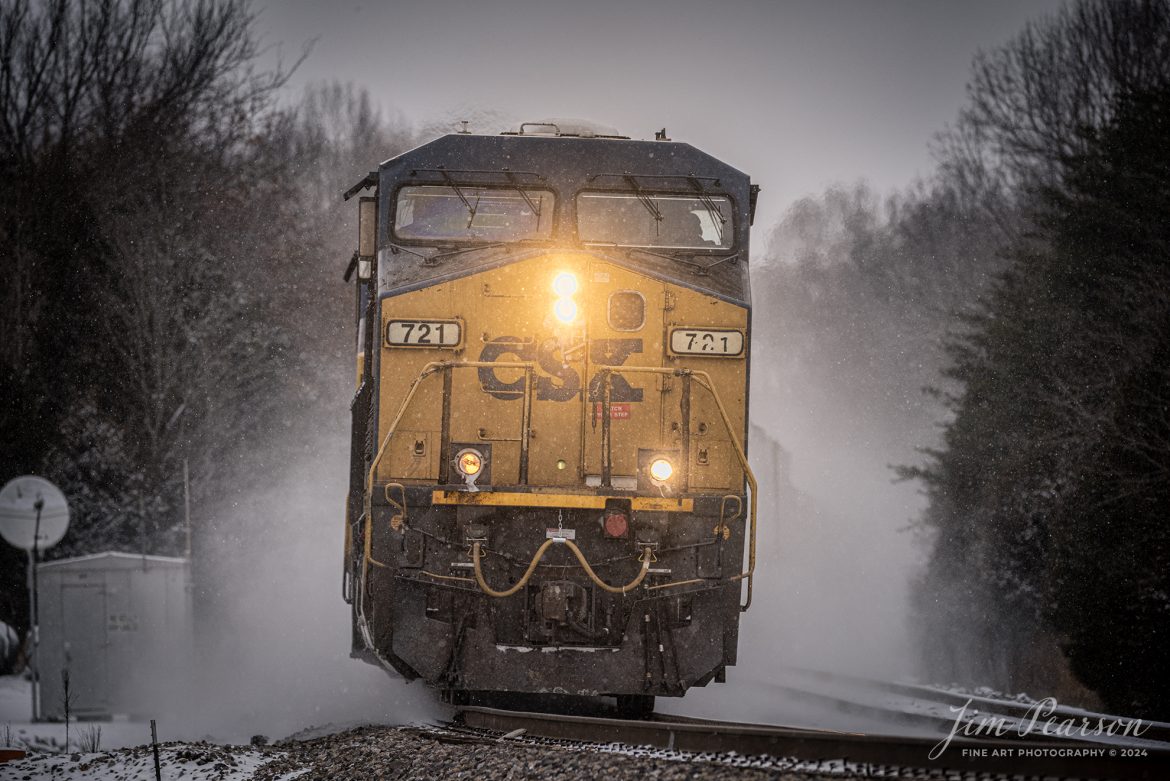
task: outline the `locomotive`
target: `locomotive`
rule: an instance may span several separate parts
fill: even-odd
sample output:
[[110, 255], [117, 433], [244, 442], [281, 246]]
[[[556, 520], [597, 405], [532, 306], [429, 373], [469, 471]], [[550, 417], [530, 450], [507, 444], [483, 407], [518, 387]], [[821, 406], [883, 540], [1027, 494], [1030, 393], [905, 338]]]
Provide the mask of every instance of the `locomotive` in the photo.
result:
[[756, 486], [746, 452], [750, 338], [749, 235], [759, 188], [734, 167], [660, 132], [653, 141], [635, 140], [589, 122], [532, 122], [496, 136], [454, 132], [384, 162], [344, 194], [358, 199], [358, 244], [345, 278], [356, 278], [357, 390], [352, 402], [351, 470], [346, 506], [343, 594], [352, 611], [352, 655], [440, 689], [450, 702], [489, 701], [492, 695], [613, 696], [626, 714], [651, 710], [655, 696], [680, 696], [690, 687], [722, 680], [736, 660], [739, 614], [749, 608], [755, 564]]

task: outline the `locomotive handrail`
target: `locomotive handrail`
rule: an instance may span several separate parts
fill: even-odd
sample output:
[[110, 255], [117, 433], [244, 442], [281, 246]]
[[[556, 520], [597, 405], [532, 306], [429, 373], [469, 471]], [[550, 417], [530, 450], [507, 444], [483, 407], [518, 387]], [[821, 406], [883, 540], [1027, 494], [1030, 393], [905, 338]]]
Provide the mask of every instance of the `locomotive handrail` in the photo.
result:
[[[377, 469], [397, 429], [419, 386], [427, 377], [450, 368], [517, 368], [531, 371], [535, 366], [535, 362], [525, 361], [441, 361], [427, 363], [413, 381], [396, 414], [372, 462], [368, 473], [366, 497], [366, 511], [370, 512], [372, 504], [372, 491]], [[526, 440], [528, 431], [521, 431], [521, 438]], [[530, 391], [530, 382], [526, 387], [526, 393]]]
[[578, 546], [573, 541], [563, 538], [546, 540], [537, 550], [523, 575], [517, 582], [507, 589], [500, 591], [492, 589], [487, 583], [483, 575], [481, 565], [481, 544], [478, 540], [473, 543], [472, 550], [473, 567], [477, 584], [487, 595], [497, 598], [505, 598], [513, 595], [525, 586], [535, 571], [538, 564], [550, 547], [556, 544], [563, 544], [575, 555], [588, 577], [600, 588], [611, 593], [625, 594], [639, 586], [646, 576], [653, 558], [653, 550], [649, 547], [644, 548], [640, 561], [642, 565], [637, 575], [629, 583], [619, 586], [610, 585], [601, 579], [593, 569]]
[[756, 566], [756, 552], [757, 482], [739, 438], [736, 434], [724, 405], [709, 374], [704, 371], [685, 368], [645, 367], [633, 366], [612, 366], [598, 365], [597, 369], [625, 373], [647, 373], [677, 376], [690, 376], [696, 378], [712, 395], [750, 487], [749, 550], [749, 562], [747, 570], [731, 578], [731, 580], [747, 580], [747, 599], [741, 607], [741, 612], [746, 612], [751, 605], [754, 570]]
[[[747, 581], [746, 601], [740, 607], [745, 613], [750, 607], [752, 600], [754, 572], [756, 565], [757, 541], [757, 502], [758, 484], [748, 461], [745, 451], [710, 375], [705, 371], [686, 368], [598, 365], [599, 370], [618, 373], [642, 373], [694, 377], [712, 395], [720, 415], [750, 488], [749, 533], [749, 560], [747, 569], [729, 579]], [[433, 374], [452, 368], [514, 368], [532, 371], [535, 365], [532, 361], [441, 361], [427, 363], [412, 383], [395, 416], [369, 469], [366, 496], [366, 512], [368, 517], [372, 515], [372, 491], [377, 469], [406, 411], [422, 381]], [[612, 588], [597, 578], [576, 546], [569, 543], [595, 583], [608, 590]], [[531, 383], [526, 383], [525, 394], [531, 393]], [[528, 431], [521, 431], [522, 441], [528, 438]], [[485, 583], [480, 583], [481, 587], [490, 592]]]
[[[466, 362], [438, 361], [425, 364], [419, 374], [413, 381], [397, 412], [372, 462], [368, 473], [365, 494], [365, 529], [364, 552], [362, 564], [362, 583], [367, 583], [369, 564], [384, 568], [388, 566], [372, 557], [372, 497], [376, 471], [398, 427], [418, 388], [426, 378], [436, 373], [455, 367], [482, 367], [521, 368], [531, 372], [534, 364], [530, 362]], [[363, 584], [363, 590], [358, 606], [360, 614], [364, 615], [364, 604], [365, 588]], [[525, 431], [521, 435], [526, 437], [529, 432]], [[526, 392], [530, 392], [530, 387], [526, 387]]]

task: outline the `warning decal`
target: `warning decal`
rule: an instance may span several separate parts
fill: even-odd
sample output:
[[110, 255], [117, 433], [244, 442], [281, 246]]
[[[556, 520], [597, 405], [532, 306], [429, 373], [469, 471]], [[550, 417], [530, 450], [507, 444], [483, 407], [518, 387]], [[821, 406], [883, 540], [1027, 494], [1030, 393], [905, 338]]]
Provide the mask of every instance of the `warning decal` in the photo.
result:
[[[623, 420], [630, 419], [632, 410], [630, 403], [615, 402], [610, 404], [610, 420]], [[594, 420], [600, 420], [603, 413], [603, 406], [601, 402], [596, 402], [594, 408]]]

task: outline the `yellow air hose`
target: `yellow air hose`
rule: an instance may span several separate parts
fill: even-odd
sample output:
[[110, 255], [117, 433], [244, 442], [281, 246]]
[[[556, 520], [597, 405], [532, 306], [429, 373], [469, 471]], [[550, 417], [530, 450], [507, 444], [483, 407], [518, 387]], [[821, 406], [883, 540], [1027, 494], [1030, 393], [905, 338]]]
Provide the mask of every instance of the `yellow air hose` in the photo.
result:
[[573, 552], [588, 576], [600, 588], [610, 593], [624, 594], [638, 587], [647, 575], [653, 557], [651, 548], [645, 548], [641, 559], [642, 565], [637, 575], [627, 584], [620, 586], [613, 586], [601, 580], [589, 564], [581, 550], [573, 541], [564, 539], [560, 540], [548, 539], [537, 550], [524, 574], [514, 585], [503, 591], [494, 590], [488, 585], [483, 575], [481, 565], [481, 542], [474, 542], [472, 550], [473, 565], [476, 581], [482, 590], [491, 597], [500, 598], [512, 596], [525, 586], [533, 574], [541, 558], [553, 544], [564, 544]]

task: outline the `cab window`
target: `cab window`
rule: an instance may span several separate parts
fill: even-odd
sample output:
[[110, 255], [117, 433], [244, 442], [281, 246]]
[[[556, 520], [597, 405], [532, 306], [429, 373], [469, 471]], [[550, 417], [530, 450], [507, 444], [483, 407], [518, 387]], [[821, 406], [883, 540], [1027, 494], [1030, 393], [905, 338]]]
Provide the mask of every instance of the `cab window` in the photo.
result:
[[552, 231], [554, 198], [552, 193], [547, 190], [458, 187], [424, 185], [403, 187], [399, 190], [395, 204], [393, 233], [398, 239], [433, 241], [445, 240], [498, 242], [550, 237]]
[[734, 237], [732, 204], [727, 197], [714, 195], [701, 198], [689, 195], [638, 193], [584, 192], [577, 196], [577, 224], [579, 239], [586, 244], [605, 244], [633, 247], [696, 250], [726, 250], [732, 248]]

